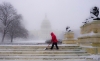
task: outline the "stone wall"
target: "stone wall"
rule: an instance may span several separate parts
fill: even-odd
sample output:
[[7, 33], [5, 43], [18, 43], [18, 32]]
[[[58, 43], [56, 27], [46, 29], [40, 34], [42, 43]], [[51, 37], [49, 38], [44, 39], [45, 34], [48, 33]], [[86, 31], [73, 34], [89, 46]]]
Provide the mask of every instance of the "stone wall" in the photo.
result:
[[93, 22], [86, 24], [82, 26], [81, 27], [81, 34], [91, 33], [89, 32], [93, 31], [95, 33], [100, 33], [100, 21], [98, 20], [96, 21], [95, 19]]
[[74, 39], [74, 32], [67, 32], [66, 34], [65, 32], [64, 39], [62, 42], [64, 44], [76, 44], [78, 42], [76, 41], [78, 40]]
[[[100, 21], [98, 20], [93, 20], [93, 22], [89, 23], [86, 24], [80, 27], [81, 29], [81, 34], [86, 36], [82, 36], [78, 38], [78, 43], [79, 45], [88, 46], [92, 46], [90, 47], [84, 47], [88, 53], [95, 54], [100, 54]], [[93, 32], [93, 34], [90, 33]], [[90, 34], [90, 35], [89, 36], [89, 34]]]

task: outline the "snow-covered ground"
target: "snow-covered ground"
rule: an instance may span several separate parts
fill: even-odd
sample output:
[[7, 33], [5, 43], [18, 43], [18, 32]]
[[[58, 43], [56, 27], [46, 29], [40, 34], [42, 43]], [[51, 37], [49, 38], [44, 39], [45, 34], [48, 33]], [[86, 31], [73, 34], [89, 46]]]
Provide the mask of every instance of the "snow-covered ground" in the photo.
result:
[[100, 53], [99, 55], [95, 55], [85, 56], [80, 56], [83, 57], [86, 59], [87, 58], [93, 58], [93, 60], [95, 60], [100, 61]]
[[29, 40], [27, 41], [15, 41], [12, 43], [45, 43], [45, 40]]
[[[17, 40], [12, 43], [13, 44], [29, 44], [29, 45], [23, 45], [24, 46], [47, 46], [47, 44], [37, 44], [40, 43], [45, 43], [45, 40], [33, 40], [23, 41], [19, 41]], [[100, 61], [100, 54], [99, 55], [95, 55], [85, 56], [80, 56], [83, 57], [86, 59], [87, 58], [91, 58], [96, 61]], [[67, 46], [65, 45], [70, 46], [79, 46], [76, 44], [61, 44], [58, 46]], [[1, 46], [16, 46], [16, 45], [9, 45], [11, 44], [7, 45], [0, 45]], [[92, 46], [82, 46], [80, 47], [85, 47], [94, 48]], [[92, 35], [94, 33], [89, 34]], [[35, 45], [30, 45], [31, 44], [33, 44]], [[21, 45], [17, 45], [17, 46], [19, 46]], [[83, 60], [86, 61], [88, 60]]]

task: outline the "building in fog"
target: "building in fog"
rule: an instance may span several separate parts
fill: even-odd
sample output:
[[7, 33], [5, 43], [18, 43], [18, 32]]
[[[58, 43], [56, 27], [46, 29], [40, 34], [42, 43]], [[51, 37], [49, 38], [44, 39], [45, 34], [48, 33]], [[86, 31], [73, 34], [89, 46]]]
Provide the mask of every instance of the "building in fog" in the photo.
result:
[[51, 39], [51, 37], [50, 33], [53, 32], [55, 33], [58, 39], [61, 39], [63, 35], [62, 36], [62, 31], [57, 30], [53, 30], [50, 22], [47, 17], [47, 15], [45, 15], [45, 17], [41, 24], [41, 25], [39, 30], [34, 30], [30, 33], [34, 36], [31, 36], [35, 39], [42, 40], [46, 40]]

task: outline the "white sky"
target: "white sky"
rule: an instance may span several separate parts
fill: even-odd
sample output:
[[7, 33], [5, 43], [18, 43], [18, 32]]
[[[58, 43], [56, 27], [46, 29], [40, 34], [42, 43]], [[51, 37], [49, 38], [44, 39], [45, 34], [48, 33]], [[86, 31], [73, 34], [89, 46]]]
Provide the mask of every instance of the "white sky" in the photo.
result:
[[66, 26], [70, 26], [72, 30], [73, 29], [80, 29], [81, 24], [82, 26], [82, 21], [83, 21], [87, 18], [89, 17], [90, 13], [90, 9], [94, 6], [98, 6], [100, 9], [100, 0], [0, 0], [0, 3], [5, 2], [9, 2], [13, 5], [16, 10], [17, 8], [18, 13], [22, 14], [24, 20], [23, 21], [25, 25], [25, 27], [29, 30], [39, 29], [41, 25], [41, 23], [43, 20], [45, 16], [45, 12], [46, 13], [48, 18], [52, 25], [53, 30], [54, 29], [65, 30]]

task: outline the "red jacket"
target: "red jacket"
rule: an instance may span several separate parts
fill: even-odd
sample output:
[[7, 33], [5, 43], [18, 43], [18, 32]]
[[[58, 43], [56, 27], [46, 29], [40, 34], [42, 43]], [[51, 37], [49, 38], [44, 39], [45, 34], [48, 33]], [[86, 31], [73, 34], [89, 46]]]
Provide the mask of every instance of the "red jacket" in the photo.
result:
[[50, 40], [54, 43], [57, 43], [58, 41], [54, 33], [52, 32], [51, 34], [52, 40]]

